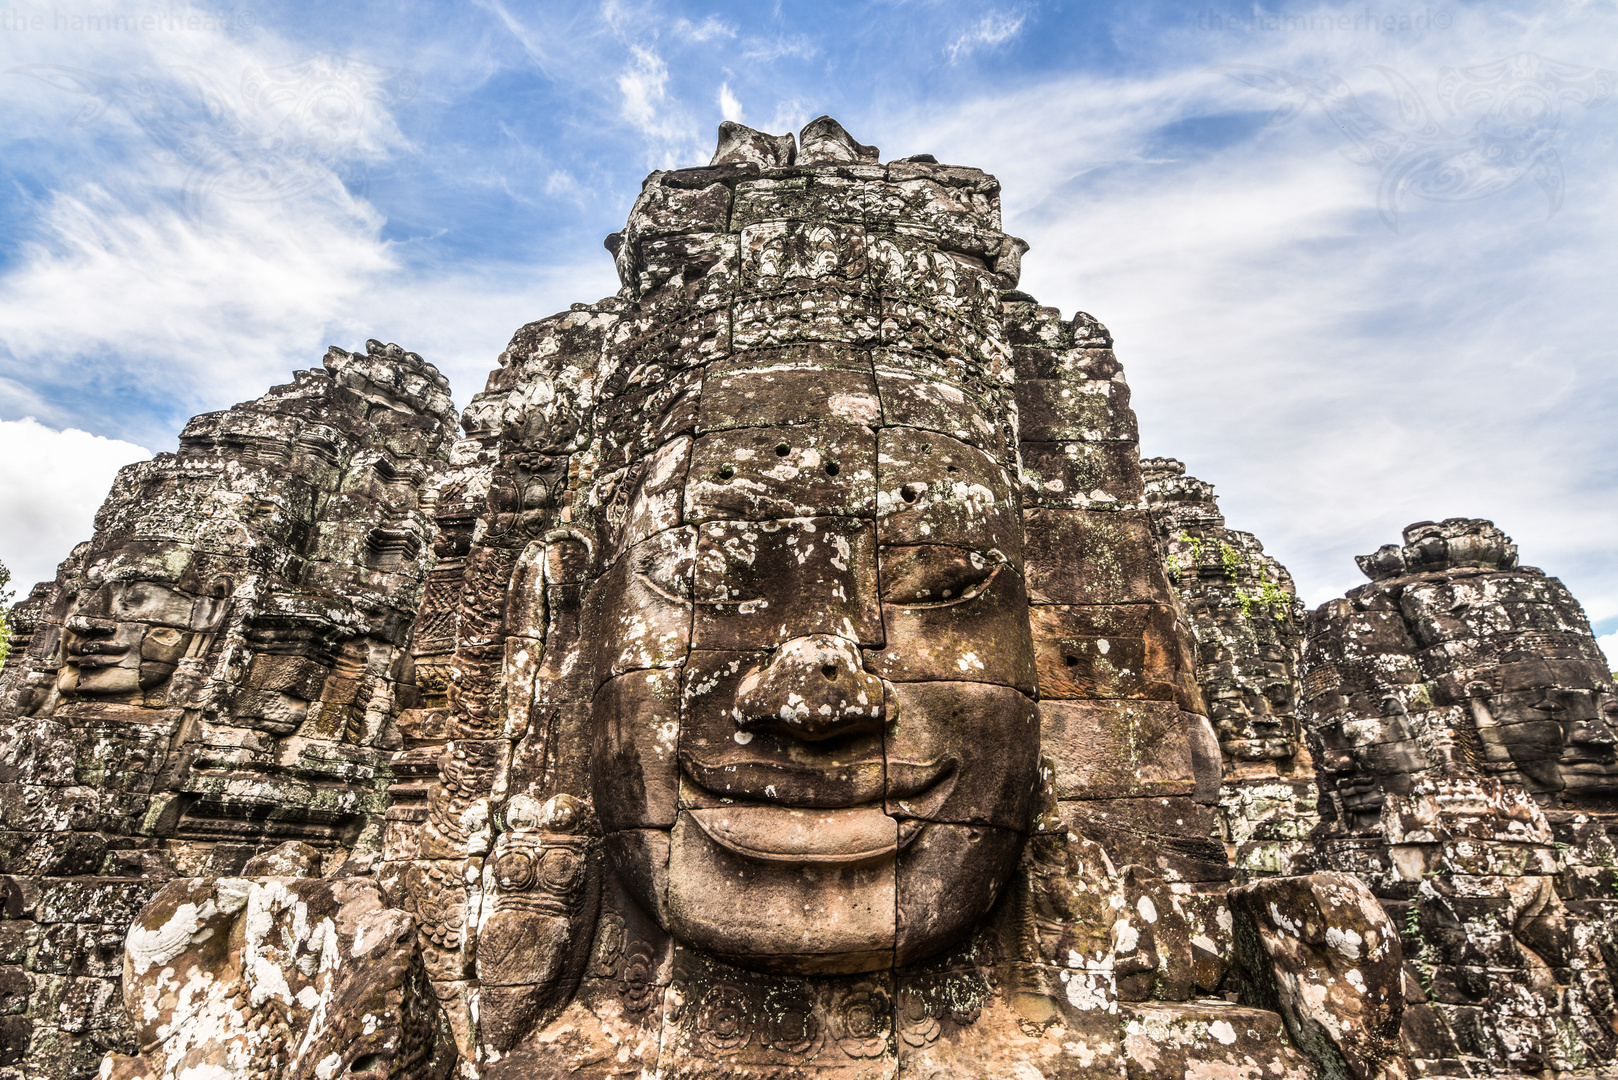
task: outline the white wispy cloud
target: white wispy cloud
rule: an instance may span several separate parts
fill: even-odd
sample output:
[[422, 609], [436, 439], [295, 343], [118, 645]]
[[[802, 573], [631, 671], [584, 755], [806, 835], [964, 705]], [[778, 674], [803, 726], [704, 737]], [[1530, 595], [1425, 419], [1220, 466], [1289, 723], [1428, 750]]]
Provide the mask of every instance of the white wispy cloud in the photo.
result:
[[177, 209], [87, 183], [73, 192], [59, 192], [37, 208], [36, 229], [21, 258], [0, 281], [0, 322], [7, 327], [6, 346], [16, 364], [62, 363], [92, 352], [121, 356], [123, 376], [162, 385], [183, 372], [182, 386], [222, 387], [240, 395], [284, 368], [286, 356], [303, 350], [380, 275], [396, 267], [386, 245], [377, 238], [380, 222], [364, 203], [335, 207], [305, 202], [246, 203], [216, 200], [196, 219]]
[[[0, 278], [0, 417], [34, 416], [57, 427], [94, 427], [164, 448], [184, 416], [258, 396], [298, 367], [317, 366], [328, 343], [354, 347], [371, 336], [400, 341], [444, 368], [463, 402], [480, 385], [511, 330], [526, 321], [617, 289], [609, 258], [597, 248], [530, 266], [499, 263], [412, 265], [400, 244], [384, 237], [385, 219], [362, 194], [365, 170], [415, 152], [394, 123], [402, 72], [347, 58], [308, 53], [269, 34], [241, 41], [215, 30], [160, 35], [6, 38], [0, 65], [28, 69], [0, 78], [0, 106], [12, 117], [0, 145], [53, 146], [53, 186], [26, 201]], [[552, 167], [543, 188], [551, 197], [578, 198], [578, 181]]]
[[[1604, 180], [1618, 164], [1611, 139], [1618, 101], [1591, 110], [1564, 104], [1557, 137], [1567, 184], [1562, 208], [1548, 219], [1546, 195], [1528, 178], [1490, 196], [1451, 202], [1407, 190], [1397, 234], [1381, 221], [1378, 166], [1358, 164], [1339, 126], [1314, 104], [1283, 125], [1263, 123], [1279, 102], [1220, 70], [1237, 63], [1316, 76], [1339, 72], [1365, 108], [1396, 129], [1399, 107], [1373, 63], [1395, 68], [1434, 102], [1439, 73], [1532, 51], [1575, 66], [1600, 67], [1618, 33], [1611, 20], [1554, 34], [1480, 18], [1459, 19], [1446, 39], [1317, 34], [1164, 35], [1158, 70], [1137, 77], [1063, 76], [913, 112], [892, 142], [994, 170], [1004, 183], [1007, 228], [1031, 240], [1023, 287], [1049, 304], [1092, 311], [1112, 328], [1135, 393], [1145, 452], [1183, 457], [1191, 472], [1217, 485], [1231, 526], [1254, 531], [1293, 570], [1308, 601], [1317, 605], [1362, 580], [1351, 558], [1397, 538], [1405, 523], [1449, 516], [1490, 516], [1518, 541], [1524, 561], [1563, 577], [1598, 622], [1618, 615], [1618, 569], [1611, 566], [1610, 537], [1618, 532], [1610, 462], [1618, 455], [1618, 365], [1612, 316], [1595, 268], [1618, 259], [1618, 238], [1601, 224], [1618, 214], [1618, 196]], [[1453, 134], [1478, 121], [1480, 107], [1444, 119]]]
[[653, 49], [637, 45], [631, 48], [629, 64], [617, 79], [622, 98], [623, 116], [645, 134], [662, 138], [666, 130], [660, 108], [665, 104], [668, 67]]
[[520, 19], [500, 0], [472, 0], [476, 6], [489, 12], [500, 26], [522, 49], [528, 60], [541, 71], [552, 76], [559, 74], [558, 67], [567, 66], [567, 49], [556, 49], [556, 43], [567, 40], [542, 28], [531, 27], [526, 18]]
[[781, 33], [771, 36], [756, 36], [745, 38], [741, 58], [754, 63], [768, 63], [783, 59], [810, 60], [823, 56], [823, 51], [812, 38], [802, 34]]
[[726, 22], [713, 15], [708, 15], [700, 22], [694, 23], [685, 17], [675, 20], [673, 27], [676, 34], [690, 41], [702, 43], [720, 39], [727, 40], [736, 39], [738, 32], [736, 26]]
[[657, 168], [672, 169], [704, 163], [706, 159], [697, 126], [683, 107], [668, 91], [669, 71], [666, 63], [655, 49], [647, 45], [629, 44], [626, 64], [616, 79], [621, 98], [621, 116], [649, 141], [648, 161]]
[[0, 530], [0, 560], [12, 571], [12, 589], [21, 597], [34, 582], [53, 578], [57, 564], [77, 543], [90, 537], [92, 522], [119, 467], [152, 456], [149, 450], [131, 443], [103, 438], [72, 428], [57, 430], [28, 417], [15, 421], [0, 420], [0, 459], [7, 463], [0, 471], [0, 507], [5, 525]]
[[945, 52], [952, 63], [984, 48], [992, 48], [1005, 44], [1017, 36], [1026, 21], [1026, 14], [1014, 11], [990, 11], [977, 19], [946, 46]]
[[[1615, 262], [1617, 100], [1590, 107], [1552, 91], [1565, 192], [1555, 214], [1531, 175], [1464, 203], [1424, 197], [1419, 185], [1401, 190], [1395, 234], [1384, 222], [1383, 174], [1306, 92], [1286, 122], [1265, 123], [1286, 96], [1232, 77], [1238, 68], [1346, 84], [1367, 116], [1397, 133], [1401, 114], [1380, 66], [1398, 73], [1455, 140], [1476, 131], [1486, 106], [1445, 107], [1438, 94], [1439, 73], [1527, 53], [1582, 67], [1610, 66], [1618, 25], [1610, 9], [1552, 3], [1528, 17], [1461, 9], [1442, 33], [1199, 27], [1189, 10], [1179, 28], [1120, 13], [1108, 44], [1124, 62], [1072, 63], [1056, 76], [1018, 66], [1037, 25], [1031, 8], [997, 8], [918, 43], [895, 28], [837, 27], [809, 37], [776, 13], [679, 20], [647, 5], [508, 6], [483, 0], [494, 49], [441, 46], [430, 91], [446, 100], [524, 64], [570, 95], [554, 138], [509, 171], [490, 166], [490, 191], [526, 170], [530, 202], [593, 195], [590, 167], [554, 154], [563, 140], [634, 139], [638, 164], [687, 165], [707, 160], [712, 110], [740, 117], [742, 99], [771, 132], [790, 130], [833, 104], [858, 137], [898, 155], [925, 151], [1000, 174], [1008, 229], [1032, 241], [1023, 286], [1049, 303], [1092, 311], [1113, 329], [1134, 388], [1146, 452], [1174, 454], [1218, 488], [1232, 526], [1252, 530], [1291, 568], [1313, 604], [1358, 582], [1351, 557], [1393, 540], [1414, 519], [1490, 515], [1520, 543], [1524, 560], [1563, 577], [1605, 630], [1618, 618], [1618, 566], [1608, 565], [1618, 519], [1611, 462], [1618, 458], [1618, 335], [1600, 269]], [[154, 158], [153, 118], [59, 72], [0, 77], [1, 145], [45, 145], [65, 160], [25, 207], [27, 224], [0, 277], [0, 417], [36, 416], [51, 428], [86, 427], [91, 391], [145, 393], [190, 412], [257, 395], [292, 367], [316, 364], [327, 341], [397, 340], [441, 365], [464, 402], [515, 325], [617, 287], [601, 250], [493, 264], [469, 254], [428, 266], [390, 235], [355, 176], [414, 152], [393, 123], [396, 104], [368, 105], [351, 153], [321, 155], [286, 199], [184, 198], [190, 165]], [[156, 36], [91, 35], [0, 39], [0, 69], [43, 63], [90, 73], [199, 71], [244, 131], [300, 131], [297, 112], [255, 108], [242, 73], [280, 71], [312, 57], [268, 32], [248, 37], [215, 31]], [[906, 64], [936, 67], [940, 51], [1003, 73], [924, 99], [904, 94]], [[827, 73], [861, 56], [862, 42], [896, 42], [886, 78], [827, 90]], [[225, 141], [226, 161], [253, 162], [254, 147]], [[85, 105], [109, 103], [83, 127]], [[171, 102], [190, 83], [166, 80]]]
[[718, 100], [721, 116], [726, 120], [737, 122], [743, 122], [744, 116], [742, 105], [733, 93], [727, 81], [721, 85], [718, 95]]

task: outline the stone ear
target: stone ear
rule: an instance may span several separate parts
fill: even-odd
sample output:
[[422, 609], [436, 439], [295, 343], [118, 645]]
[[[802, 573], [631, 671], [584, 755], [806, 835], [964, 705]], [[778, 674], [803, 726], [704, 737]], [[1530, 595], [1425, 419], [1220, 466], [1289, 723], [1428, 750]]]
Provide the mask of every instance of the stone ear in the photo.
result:
[[505, 633], [507, 637], [519, 637], [544, 642], [546, 623], [545, 569], [549, 554], [549, 546], [545, 541], [537, 540], [530, 543], [518, 558], [507, 584], [505, 610]]

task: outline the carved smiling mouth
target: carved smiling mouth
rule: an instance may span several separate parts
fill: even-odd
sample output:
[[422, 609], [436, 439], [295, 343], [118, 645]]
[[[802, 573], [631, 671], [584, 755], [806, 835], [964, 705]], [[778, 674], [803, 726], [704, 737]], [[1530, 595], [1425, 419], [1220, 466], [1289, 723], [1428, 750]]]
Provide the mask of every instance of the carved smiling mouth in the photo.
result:
[[827, 770], [759, 760], [710, 763], [689, 759], [684, 763], [687, 780], [709, 792], [738, 800], [732, 804], [686, 811], [706, 836], [721, 847], [748, 858], [771, 862], [852, 864], [892, 856], [914, 840], [952, 791], [959, 771], [954, 758], [928, 762], [862, 762]]
[[72, 649], [68, 651], [67, 663], [82, 670], [91, 670], [118, 666], [129, 651], [128, 647], [107, 647], [91, 644], [78, 649]]

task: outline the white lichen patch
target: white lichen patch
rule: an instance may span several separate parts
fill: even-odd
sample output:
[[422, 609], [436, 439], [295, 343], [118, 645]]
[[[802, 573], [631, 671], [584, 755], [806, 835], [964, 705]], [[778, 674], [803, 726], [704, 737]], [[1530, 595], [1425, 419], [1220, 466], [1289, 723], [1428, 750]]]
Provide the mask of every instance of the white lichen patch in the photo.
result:
[[1326, 944], [1340, 953], [1351, 961], [1357, 961], [1361, 958], [1363, 938], [1359, 933], [1351, 928], [1343, 928], [1332, 926], [1326, 929], [1325, 936]]

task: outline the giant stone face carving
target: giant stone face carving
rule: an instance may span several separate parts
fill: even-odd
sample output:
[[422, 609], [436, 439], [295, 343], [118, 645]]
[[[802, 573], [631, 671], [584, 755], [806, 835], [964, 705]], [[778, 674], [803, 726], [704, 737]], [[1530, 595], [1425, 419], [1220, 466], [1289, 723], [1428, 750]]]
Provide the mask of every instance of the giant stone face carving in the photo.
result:
[[[819, 358], [771, 358], [725, 374], [722, 386], [738, 410], [713, 409], [689, 448], [682, 521], [636, 542], [594, 588], [604, 609], [603, 682], [595, 697], [594, 796], [619, 870], [677, 937], [743, 963], [791, 971], [864, 971], [937, 952], [989, 908], [1010, 871], [1027, 828], [1039, 755], [1028, 607], [1020, 572], [1021, 531], [1006, 470], [988, 454], [940, 432], [877, 424], [876, 396], [851, 351]], [[821, 423], [774, 423], [802, 405], [783, 389], [822, 388], [829, 412]], [[933, 888], [956, 898], [945, 919], [903, 905]], [[655, 465], [629, 503], [651, 500], [646, 486], [665, 482]], [[956, 387], [918, 380], [918, 392], [946, 396]]]
[[[1191, 928], [1228, 935], [1223, 848], [1209, 838], [1219, 759], [1193, 680], [1189, 638], [1161, 571], [1115, 575], [1111, 567], [1158, 565], [1144, 517], [1134, 419], [1106, 329], [1085, 314], [1068, 321], [1012, 289], [1025, 244], [1000, 232], [997, 182], [982, 172], [921, 159], [884, 164], [825, 117], [795, 140], [726, 126], [713, 165], [651, 176], [623, 232], [608, 238], [624, 290], [520, 329], [470, 408], [438, 519], [447, 537], [421, 622], [455, 629], [417, 640], [417, 680], [443, 680], [447, 694], [405, 715], [381, 873], [422, 926], [426, 964], [467, 1058], [493, 1077], [659, 1075], [995, 1075], [1009, 1061], [1068, 1052], [1088, 1061], [1050, 1076], [1119, 1069], [1126, 1023], [1186, 1033], [1227, 1022], [1243, 1039], [1190, 1057], [1263, 1061], [1274, 1076], [1298, 1075], [1299, 1058], [1277, 1041], [1278, 1016], [1232, 1005], [1160, 1006], [1219, 986], [1229, 962]], [[542, 880], [536, 868], [553, 861], [584, 871]], [[565, 824], [535, 807], [574, 807]]]

